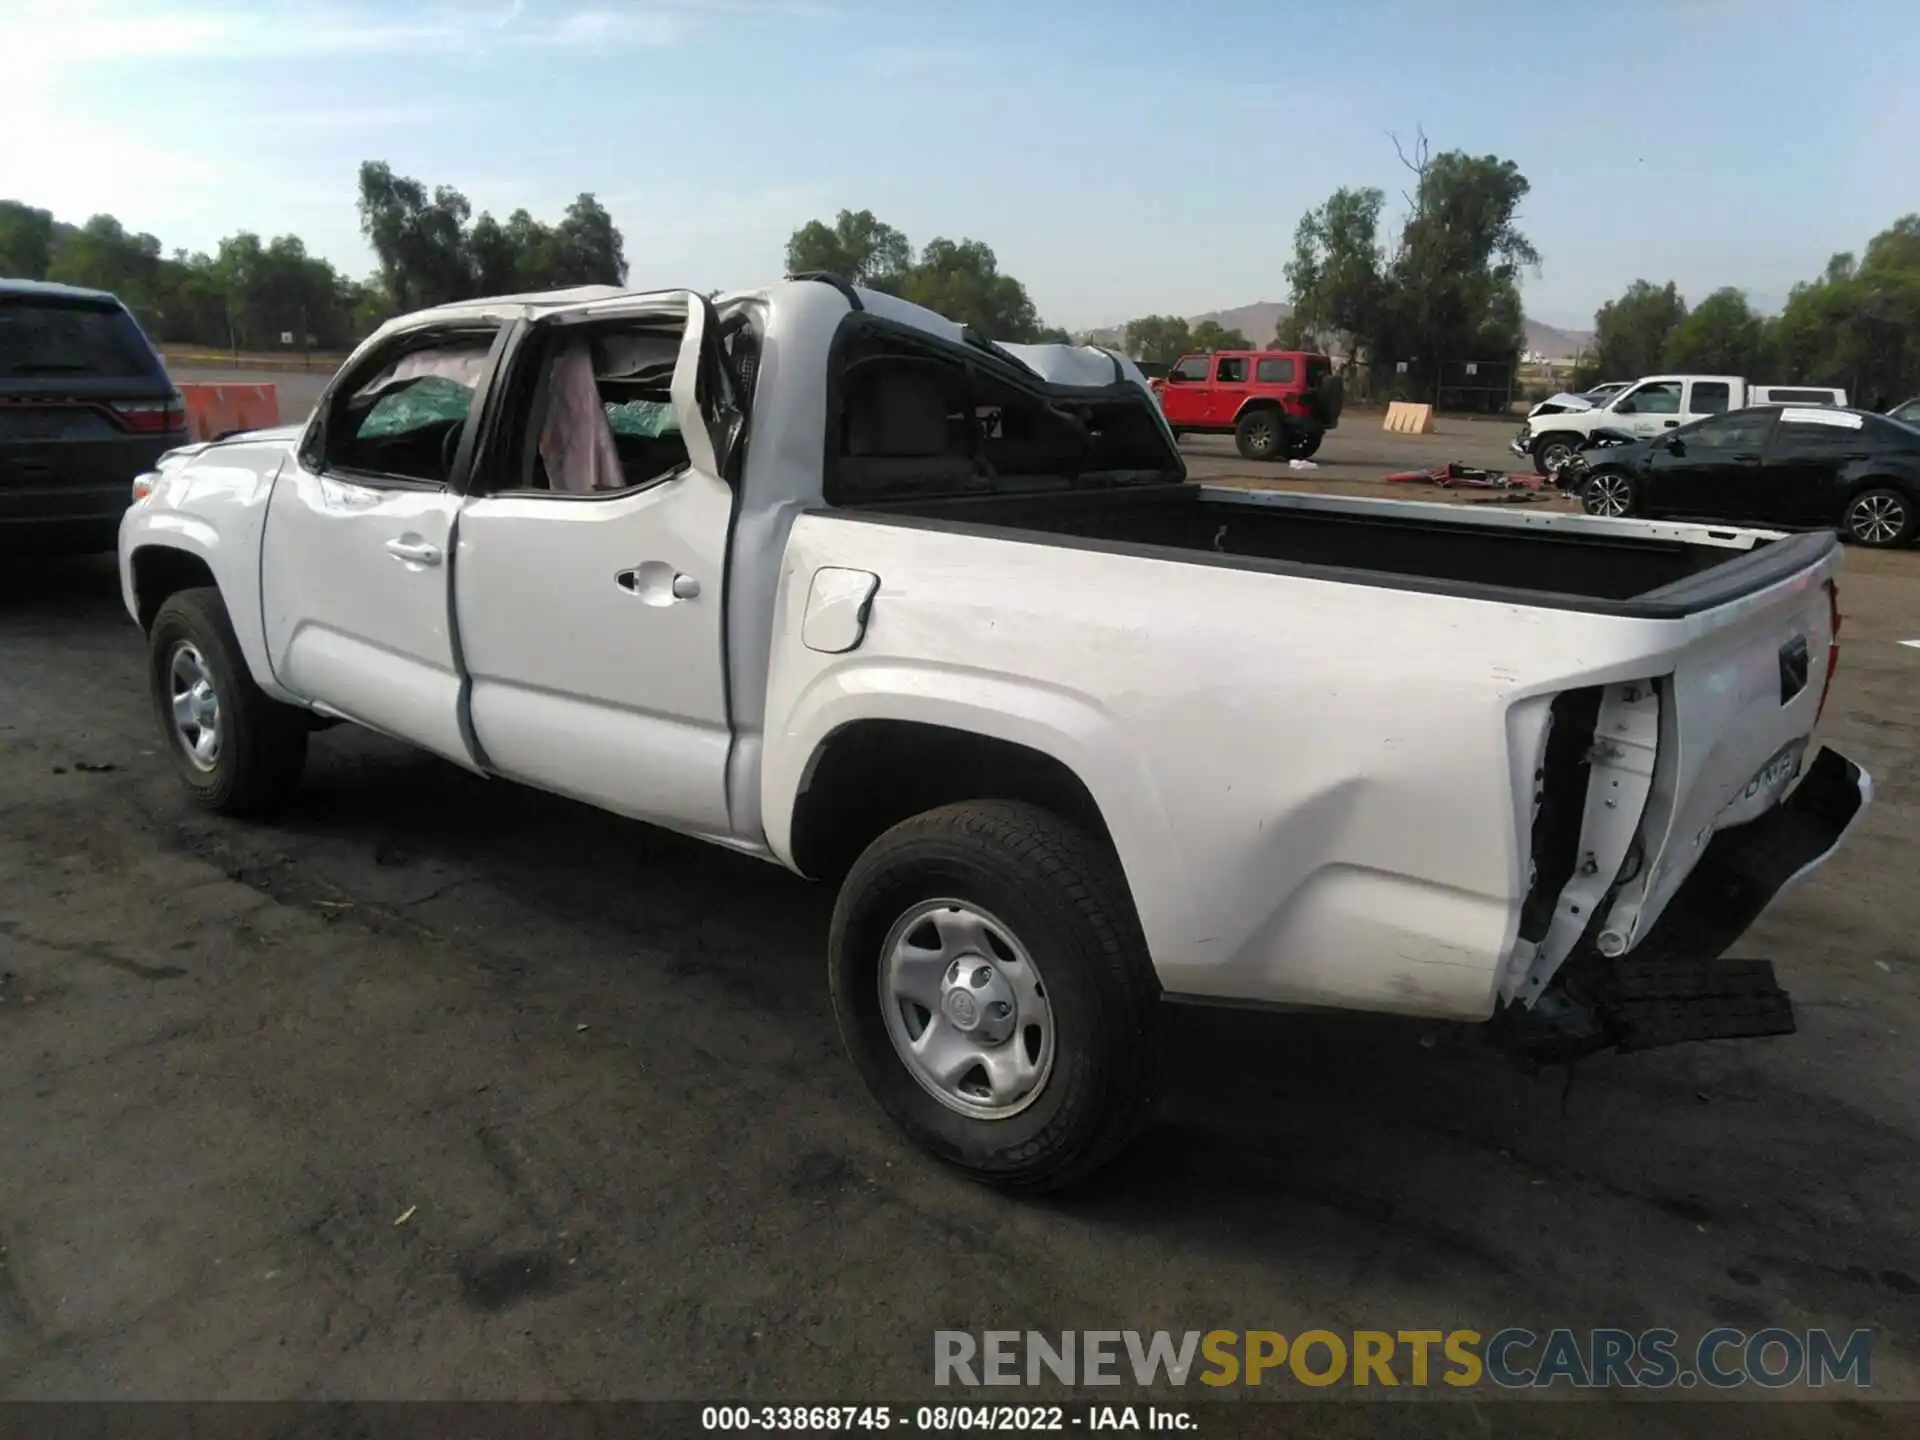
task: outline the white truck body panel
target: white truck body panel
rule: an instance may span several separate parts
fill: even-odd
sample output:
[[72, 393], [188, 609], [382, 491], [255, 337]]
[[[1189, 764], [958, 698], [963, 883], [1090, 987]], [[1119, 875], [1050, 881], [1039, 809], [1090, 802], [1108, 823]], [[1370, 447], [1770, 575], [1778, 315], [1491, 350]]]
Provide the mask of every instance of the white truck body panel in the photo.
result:
[[1522, 440], [1552, 433], [1585, 437], [1600, 429], [1616, 429], [1644, 439], [1725, 411], [1772, 403], [1815, 403], [1846, 406], [1846, 391], [1822, 387], [1772, 385], [1756, 387], [1740, 376], [1668, 374], [1641, 377], [1598, 406], [1570, 407], [1559, 412], [1530, 415]]
[[[128, 610], [142, 616], [138, 560], [152, 546], [200, 558], [223, 593], [254, 676], [271, 696], [382, 729], [475, 768], [793, 864], [793, 820], [824, 744], [850, 722], [898, 720], [945, 726], [1031, 748], [1064, 764], [1093, 795], [1123, 867], [1164, 989], [1180, 995], [1482, 1018], [1527, 974], [1551, 973], [1552, 943], [1523, 952], [1515, 937], [1530, 881], [1531, 801], [1554, 696], [1570, 687], [1668, 685], [1645, 756], [1648, 810], [1633, 832], [1651, 841], [1631, 928], [1644, 932], [1771, 756], [1811, 731], [1826, 672], [1832, 556], [1772, 587], [1697, 614], [1654, 619], [1073, 545], [822, 508], [831, 352], [850, 305], [835, 287], [802, 281], [704, 302], [686, 292], [634, 296], [608, 290], [476, 302], [395, 320], [364, 346], [431, 325], [673, 314], [688, 325], [671, 387], [692, 464], [668, 483], [602, 497], [462, 496], [447, 490], [364, 493], [303, 468], [293, 430], [243, 437], [179, 456], [122, 524], [121, 565]], [[764, 336], [743, 473], [726, 482], [695, 389], [704, 314], [749, 314]], [[1477, 515], [1453, 507], [1241, 495], [1235, 503], [1312, 511], [1439, 512], [1448, 523], [1681, 539], [1740, 553], [1763, 536], [1569, 516]], [[1146, 380], [1104, 350], [1010, 346], [1037, 373], [1071, 385]], [[1766, 702], [1783, 640], [1805, 635], [1814, 665], [1805, 693], [1787, 705]], [[956, 344], [960, 327], [891, 297], [862, 293], [868, 311]]]
[[[983, 732], [1048, 752], [1082, 776], [1107, 818], [1164, 984], [1170, 992], [1483, 1018], [1491, 1011], [1528, 887], [1528, 796], [1552, 696], [1571, 685], [1628, 682], [1679, 672], [1675, 726], [1697, 737], [1672, 785], [1685, 802], [1667, 826], [1688, 840], [1748, 783], [1754, 764], [1812, 726], [1817, 689], [1790, 707], [1751, 706], [1756, 685], [1773, 679], [1777, 646], [1799, 627], [1826, 630], [1824, 572], [1694, 621], [1639, 621], [1428, 595], [1412, 610], [1404, 593], [962, 535], [811, 514], [795, 525], [775, 631], [763, 805], [770, 846], [789, 856], [787, 827], [809, 755], [841, 724], [876, 715]], [[799, 641], [804, 578], [820, 567], [862, 569], [880, 576], [865, 642], [853, 654], [818, 654]], [[1290, 623], [1248, 628], [1246, 614], [1287, 616]], [[1340, 724], [1302, 694], [1338, 701]]]

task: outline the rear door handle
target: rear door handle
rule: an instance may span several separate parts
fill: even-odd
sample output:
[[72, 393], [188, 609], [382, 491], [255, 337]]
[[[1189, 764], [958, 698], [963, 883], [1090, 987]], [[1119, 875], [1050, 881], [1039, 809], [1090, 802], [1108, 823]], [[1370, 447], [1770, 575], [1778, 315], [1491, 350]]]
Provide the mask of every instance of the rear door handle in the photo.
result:
[[659, 606], [697, 598], [701, 592], [700, 582], [693, 576], [675, 571], [671, 566], [659, 561], [650, 561], [638, 567], [617, 572], [614, 580], [621, 589], [640, 598], [646, 604]]
[[402, 536], [386, 541], [385, 548], [389, 553], [406, 562], [428, 567], [436, 566], [441, 563], [442, 553], [439, 548], [426, 541]]

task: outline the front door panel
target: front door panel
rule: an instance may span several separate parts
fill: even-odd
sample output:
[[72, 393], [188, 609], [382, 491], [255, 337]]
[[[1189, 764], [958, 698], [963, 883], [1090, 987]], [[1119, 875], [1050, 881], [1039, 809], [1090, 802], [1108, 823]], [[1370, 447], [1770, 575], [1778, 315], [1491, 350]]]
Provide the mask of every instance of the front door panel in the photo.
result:
[[287, 689], [336, 713], [470, 766], [472, 759], [459, 727], [459, 680], [449, 622], [448, 558], [458, 497], [438, 489], [374, 488], [314, 474], [291, 461], [275, 485], [270, 501], [261, 557], [266, 638], [274, 674]]

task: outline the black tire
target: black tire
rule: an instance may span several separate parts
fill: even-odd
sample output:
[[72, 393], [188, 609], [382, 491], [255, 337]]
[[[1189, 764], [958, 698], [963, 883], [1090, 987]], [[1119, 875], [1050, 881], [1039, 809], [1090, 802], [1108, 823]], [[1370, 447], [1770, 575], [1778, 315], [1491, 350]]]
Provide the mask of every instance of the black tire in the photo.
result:
[[1582, 509], [1586, 514], [1608, 518], [1625, 518], [1635, 516], [1640, 510], [1640, 496], [1633, 476], [1618, 470], [1600, 470], [1590, 474], [1582, 484], [1579, 493]]
[[[1048, 810], [1018, 801], [976, 801], [942, 807], [901, 822], [872, 843], [846, 876], [834, 910], [829, 950], [830, 997], [843, 1040], [875, 1100], [917, 1144], [977, 1182], [1027, 1194], [1056, 1190], [1087, 1177], [1121, 1150], [1143, 1123], [1158, 1071], [1158, 985], [1123, 876], [1107, 848]], [[888, 938], [916, 907], [945, 899], [977, 910], [994, 919], [1033, 959], [1053, 1032], [1050, 1067], [1018, 1113], [987, 1119], [963, 1114], [916, 1077], [891, 1037], [881, 994]], [[1006, 1043], [1023, 1044], [1025, 1029]]]
[[1319, 450], [1325, 433], [1317, 428], [1294, 428], [1287, 431], [1287, 458], [1292, 459], [1308, 459]]
[[1309, 404], [1314, 418], [1322, 430], [1336, 428], [1344, 406], [1344, 378], [1334, 374], [1327, 374], [1313, 391], [1309, 392]]
[[1896, 548], [1912, 543], [1920, 517], [1920, 510], [1909, 495], [1893, 487], [1876, 486], [1860, 492], [1850, 499], [1844, 513], [1841, 528], [1846, 537], [1859, 544], [1872, 548]]
[[1250, 461], [1275, 461], [1285, 458], [1287, 451], [1287, 426], [1282, 412], [1273, 407], [1262, 407], [1245, 412], [1236, 424], [1234, 433], [1238, 454]]
[[1542, 476], [1550, 476], [1560, 461], [1548, 458], [1555, 455], [1566, 457], [1579, 452], [1581, 437], [1563, 432], [1550, 432], [1537, 438], [1532, 445], [1532, 456], [1536, 473]]
[[[279, 806], [299, 783], [307, 752], [308, 723], [305, 712], [273, 701], [255, 685], [218, 589], [203, 587], [177, 591], [161, 605], [149, 633], [149, 688], [166, 751], [195, 799], [214, 812], [234, 816], [265, 815]], [[198, 759], [174, 713], [174, 689], [198, 667], [211, 687], [213, 751]]]

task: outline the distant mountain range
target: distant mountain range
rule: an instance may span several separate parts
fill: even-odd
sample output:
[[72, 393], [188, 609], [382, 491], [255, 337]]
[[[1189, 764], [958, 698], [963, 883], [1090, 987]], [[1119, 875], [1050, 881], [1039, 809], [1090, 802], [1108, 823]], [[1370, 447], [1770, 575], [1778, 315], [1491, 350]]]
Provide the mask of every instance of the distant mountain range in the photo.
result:
[[[1272, 338], [1279, 323], [1289, 312], [1289, 307], [1279, 302], [1262, 301], [1188, 318], [1191, 325], [1211, 320], [1228, 329], [1239, 329], [1256, 346], [1264, 345]], [[1590, 331], [1563, 329], [1530, 318], [1525, 320], [1526, 349], [1550, 359], [1572, 359], [1590, 346], [1593, 338]], [[1077, 337], [1083, 343], [1118, 347], [1124, 342], [1124, 324], [1085, 331]]]

